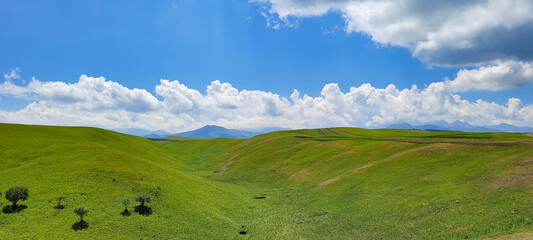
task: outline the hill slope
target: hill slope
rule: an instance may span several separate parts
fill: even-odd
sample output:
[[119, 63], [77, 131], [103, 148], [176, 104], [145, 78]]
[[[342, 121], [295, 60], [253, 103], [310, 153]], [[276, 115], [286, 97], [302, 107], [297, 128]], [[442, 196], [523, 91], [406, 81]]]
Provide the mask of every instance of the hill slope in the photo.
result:
[[[343, 128], [285, 131], [266, 134], [247, 139], [194, 139], [179, 137], [156, 142], [141, 138], [93, 128], [53, 127], [0, 124], [0, 188], [2, 192], [13, 186], [24, 186], [30, 188], [30, 198], [25, 203], [28, 207], [18, 213], [0, 213], [0, 236], [9, 239], [23, 238], [58, 239], [291, 239], [443, 239], [486, 238], [508, 235], [529, 237], [533, 229], [533, 157], [533, 138], [524, 134], [494, 133], [436, 133], [402, 130], [372, 130]], [[119, 201], [125, 196], [133, 197], [140, 192], [149, 192], [155, 200], [150, 204], [154, 213], [149, 216], [134, 215], [127, 217], [119, 215], [123, 208]], [[86, 218], [90, 225], [88, 229], [73, 231], [70, 226], [79, 218], [71, 211], [77, 205], [87, 205], [91, 210]], [[54, 197], [65, 195], [65, 210], [54, 209]], [[9, 203], [2, 198], [0, 208]]]
[[[27, 208], [18, 213], [0, 213], [0, 237], [7, 239], [156, 239], [181, 238], [216, 238], [221, 235], [230, 236], [237, 236], [242, 223], [236, 221], [244, 219], [247, 210], [239, 207], [249, 201], [247, 190], [235, 186], [209, 180], [184, 172], [188, 168], [183, 162], [181, 154], [156, 143], [146, 139], [93, 128], [31, 126], [5, 124], [0, 124], [0, 191], [4, 192], [11, 186], [24, 186], [30, 190], [30, 197], [25, 203]], [[133, 199], [135, 195], [146, 191], [152, 195], [153, 201], [150, 205], [154, 211], [149, 217], [136, 214], [126, 217], [119, 214], [124, 209], [120, 202], [123, 197], [128, 196]], [[89, 223], [89, 228], [81, 231], [73, 231], [70, 226], [79, 219], [73, 212], [73, 208], [83, 204], [91, 209], [86, 219]], [[65, 196], [65, 209], [60, 210], [52, 208], [57, 204], [54, 199], [59, 196]], [[0, 207], [8, 205], [3, 193]]]
[[219, 181], [224, 181], [247, 187], [272, 206], [259, 212], [250, 232], [268, 238], [392, 239], [454, 239], [491, 237], [533, 230], [533, 151], [532, 138], [524, 134], [492, 133], [436, 133], [402, 130], [370, 130], [347, 128], [287, 131], [262, 135], [246, 140], [215, 139], [198, 141], [183, 141], [167, 143], [170, 147], [187, 152], [195, 156], [189, 163], [197, 169], [196, 174]]

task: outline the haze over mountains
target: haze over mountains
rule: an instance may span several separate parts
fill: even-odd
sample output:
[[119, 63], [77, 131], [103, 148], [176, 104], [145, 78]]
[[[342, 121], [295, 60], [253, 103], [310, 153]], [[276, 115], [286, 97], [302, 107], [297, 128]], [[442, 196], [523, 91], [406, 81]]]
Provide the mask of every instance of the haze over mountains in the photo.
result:
[[249, 131], [233, 129], [228, 129], [220, 126], [212, 125], [207, 125], [195, 130], [177, 133], [171, 133], [163, 130], [151, 131], [139, 129], [118, 129], [114, 131], [116, 131], [128, 134], [140, 136], [147, 138], [164, 138], [170, 136], [190, 137], [195, 138], [250, 138], [257, 135], [270, 132], [284, 130], [289, 130], [286, 128], [268, 128], [262, 129], [258, 131]]
[[192, 131], [191, 131], [174, 134], [176, 136], [186, 137], [201, 138], [249, 138], [261, 134], [258, 132], [254, 132], [239, 130], [231, 129], [227, 129], [223, 127], [212, 125], [207, 125], [203, 127]]
[[[164, 138], [168, 136], [177, 136], [199, 138], [250, 138], [257, 135], [272, 132], [284, 130], [291, 130], [288, 128], [266, 128], [255, 131], [249, 131], [237, 129], [228, 129], [220, 126], [212, 125], [207, 125], [198, 129], [190, 131], [177, 133], [172, 133], [167, 131], [161, 130], [150, 131], [150, 130], [130, 128], [116, 129], [110, 129], [118, 132], [149, 138]], [[437, 121], [433, 122], [416, 124], [404, 123], [399, 123], [380, 128], [397, 129], [412, 129], [430, 131], [448, 131], [471, 132], [533, 132], [533, 128], [527, 127], [516, 126], [504, 123], [498, 125], [480, 126], [471, 125], [470, 123], [462, 121], [457, 121], [450, 123], [443, 121]]]
[[460, 121], [456, 121], [451, 123], [444, 121], [437, 121], [429, 123], [417, 125], [412, 125], [408, 123], [404, 123], [394, 124], [387, 127], [387, 128], [392, 129], [411, 129], [431, 131], [450, 131], [473, 132], [533, 132], [533, 128], [529, 127], [523, 127], [502, 123], [498, 125], [482, 126], [478, 126], [472, 125], [467, 122]]

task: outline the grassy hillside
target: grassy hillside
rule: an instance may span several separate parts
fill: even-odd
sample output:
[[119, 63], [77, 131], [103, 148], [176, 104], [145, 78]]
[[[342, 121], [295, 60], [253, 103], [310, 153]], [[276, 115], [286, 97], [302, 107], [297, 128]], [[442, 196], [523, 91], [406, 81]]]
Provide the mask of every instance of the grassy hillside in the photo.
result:
[[[204, 179], [182, 171], [189, 169], [184, 163], [180, 153], [146, 139], [93, 128], [28, 126], [5, 124], [0, 124], [0, 189], [3, 193], [0, 202], [0, 208], [10, 204], [4, 197], [7, 189], [13, 186], [23, 186], [29, 188], [30, 196], [26, 202], [21, 202], [28, 207], [18, 213], [0, 213], [0, 235], [2, 239], [126, 239], [210, 238], [237, 235], [242, 223], [238, 222], [246, 216], [246, 209], [240, 208], [250, 201], [246, 189], [236, 186]], [[128, 196], [133, 199], [135, 195], [146, 191], [152, 195], [153, 201], [150, 205], [153, 210], [152, 216], [144, 216], [134, 214], [126, 218], [119, 213], [124, 209], [120, 202], [123, 197]], [[78, 219], [72, 209], [79, 205], [85, 205], [91, 209], [86, 219], [89, 223], [89, 228], [76, 232], [70, 228]], [[56, 205], [54, 198], [62, 195], [67, 197], [64, 201], [65, 209], [60, 210], [52, 208]]]
[[192, 155], [186, 159], [189, 165], [195, 167], [195, 174], [218, 181], [230, 183], [247, 188], [268, 205], [254, 210], [256, 217], [250, 227], [250, 234], [267, 238], [392, 239], [455, 239], [492, 237], [533, 230], [533, 138], [524, 134], [490, 133], [437, 133], [403, 130], [370, 130], [347, 128], [288, 131], [267, 134], [244, 140], [211, 139], [200, 141], [180, 141], [166, 144], [171, 147]]
[[[156, 142], [141, 138], [93, 128], [31, 126], [7, 124], [0, 124], [0, 189], [3, 193], [0, 201], [0, 209], [9, 204], [3, 194], [11, 186], [29, 187], [31, 197], [23, 203], [28, 207], [17, 213], [0, 213], [0, 236], [7, 239], [238, 239], [442, 239], [487, 238], [510, 235], [527, 239], [533, 230], [533, 137], [523, 134], [487, 133], [436, 133], [402, 130], [369, 130], [349, 128], [285, 131], [262, 135], [249, 139], [205, 139], [171, 138]], [[134, 214], [126, 218], [119, 213], [123, 210], [120, 200], [125, 196], [133, 197], [142, 191], [152, 194], [152, 216]], [[87, 218], [89, 228], [75, 232], [70, 226], [79, 219], [72, 211], [77, 205], [85, 205], [91, 209]], [[65, 209], [54, 209], [56, 196], [66, 195]]]

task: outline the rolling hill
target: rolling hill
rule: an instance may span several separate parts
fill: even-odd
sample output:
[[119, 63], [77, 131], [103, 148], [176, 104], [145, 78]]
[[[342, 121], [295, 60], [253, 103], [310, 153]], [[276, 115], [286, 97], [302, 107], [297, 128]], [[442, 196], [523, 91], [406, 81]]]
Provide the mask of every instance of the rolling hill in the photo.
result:
[[[248, 192], [244, 188], [195, 176], [184, 171], [190, 168], [184, 164], [183, 154], [146, 139], [93, 128], [32, 126], [5, 124], [0, 124], [0, 191], [4, 192], [11, 186], [23, 186], [29, 188], [30, 198], [23, 203], [28, 207], [18, 213], [0, 213], [0, 235], [2, 239], [122, 239], [215, 238], [221, 235], [231, 236], [236, 234], [242, 223], [238, 220], [245, 218], [247, 211], [240, 206], [249, 204]], [[120, 213], [124, 208], [120, 202], [123, 197], [127, 196], [133, 199], [137, 193], [151, 193], [153, 214], [149, 216], [133, 215], [125, 218]], [[89, 223], [89, 229], [78, 231], [71, 230], [71, 225], [79, 219], [73, 212], [73, 208], [80, 205], [86, 205], [90, 210], [86, 219]], [[65, 196], [65, 209], [60, 210], [52, 208], [57, 204], [54, 199], [59, 196]], [[8, 205], [3, 193], [0, 208]]]
[[435, 121], [437, 122], [428, 123], [420, 125], [412, 125], [408, 123], [400, 123], [391, 125], [386, 128], [391, 129], [412, 129], [430, 131], [450, 131], [473, 132], [529, 132], [533, 132], [533, 128], [529, 127], [523, 127], [502, 123], [498, 125], [480, 126], [475, 126], [463, 121], [455, 121], [451, 123], [444, 121]]
[[[533, 230], [533, 144], [533, 137], [526, 134], [491, 133], [430, 132], [402, 130], [374, 130], [342, 128], [283, 131], [260, 135], [247, 139], [198, 139], [182, 137], [171, 137], [155, 142], [146, 139], [94, 128], [54, 127], [0, 124], [0, 192], [12, 186], [29, 187], [31, 197], [24, 203], [28, 207], [17, 213], [0, 213], [0, 235], [8, 239], [24, 238], [61, 239], [302, 239], [479, 239], [503, 236], [526, 239]], [[119, 201], [125, 196], [133, 197], [140, 192], [149, 192], [153, 198], [151, 216], [142, 216], [137, 214], [127, 217], [120, 215], [123, 207]], [[77, 205], [86, 205], [91, 209], [87, 218], [89, 228], [75, 232], [70, 226], [79, 218], [71, 211]], [[54, 197], [65, 195], [65, 210], [54, 209]], [[0, 207], [7, 205], [7, 200], [1, 199]]]
[[533, 138], [524, 134], [494, 133], [463, 133], [457, 132], [437, 133], [403, 130], [371, 130], [348, 128], [327, 129], [286, 131], [262, 135], [246, 140], [212, 139], [208, 140], [167, 142], [167, 146], [192, 154], [188, 163], [198, 170], [194, 174], [218, 181], [228, 182], [247, 187], [258, 197], [269, 204], [270, 208], [260, 210], [250, 232], [265, 238], [386, 239], [448, 239], [485, 238], [523, 232], [533, 231], [533, 157]]

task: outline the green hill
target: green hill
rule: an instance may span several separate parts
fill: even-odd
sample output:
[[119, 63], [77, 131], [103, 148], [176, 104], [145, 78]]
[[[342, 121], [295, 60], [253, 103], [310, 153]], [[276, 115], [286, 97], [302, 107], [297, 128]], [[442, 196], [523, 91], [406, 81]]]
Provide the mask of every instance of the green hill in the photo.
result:
[[[27, 205], [27, 209], [11, 214], [0, 213], [0, 235], [2, 239], [121, 239], [216, 238], [220, 236], [238, 235], [237, 231], [241, 226], [240, 220], [246, 217], [246, 211], [240, 207], [249, 203], [247, 190], [237, 186], [209, 180], [183, 171], [188, 169], [180, 153], [146, 139], [93, 128], [28, 126], [20, 125], [0, 124], [0, 191], [4, 192], [11, 186], [23, 186], [29, 188], [30, 198], [22, 203]], [[128, 196], [133, 199], [135, 195], [146, 191], [152, 195], [153, 201], [150, 205], [154, 213], [149, 216], [133, 215], [126, 218], [119, 213], [124, 209], [120, 202], [123, 197]], [[72, 230], [71, 225], [79, 219], [73, 212], [73, 208], [83, 204], [91, 209], [86, 219], [89, 223], [89, 228], [79, 231]], [[59, 210], [53, 208], [56, 204], [54, 198], [62, 195], [66, 197], [64, 201], [65, 209]], [[9, 204], [2, 193], [1, 208]]]
[[[519, 233], [527, 239], [533, 229], [533, 138], [525, 134], [493, 133], [437, 133], [403, 130], [372, 130], [344, 128], [286, 131], [261, 135], [248, 139], [203, 139], [171, 138], [156, 142], [141, 138], [92, 128], [30, 126], [0, 123], [0, 192], [14, 186], [29, 187], [31, 197], [23, 203], [28, 207], [17, 213], [0, 213], [0, 236], [10, 239], [237, 239], [445, 239], [486, 238]], [[151, 216], [134, 215], [126, 217], [120, 214], [123, 208], [120, 201], [124, 196], [132, 197], [146, 191], [153, 197]], [[91, 208], [88, 216], [89, 228], [75, 232], [70, 226], [79, 219], [72, 211], [79, 204]], [[56, 196], [65, 195], [65, 209], [54, 209]], [[9, 204], [2, 193], [1, 208]]]
[[389, 239], [455, 239], [492, 237], [533, 230], [533, 138], [524, 134], [492, 133], [437, 133], [403, 130], [371, 130], [348, 128], [287, 131], [262, 135], [246, 140], [215, 139], [200, 141], [182, 141], [167, 143], [169, 147], [191, 154], [194, 158], [188, 158], [188, 164], [198, 170], [194, 174], [215, 180], [246, 187], [269, 205], [262, 209], [255, 209], [257, 217], [250, 226], [250, 233], [267, 238]]

